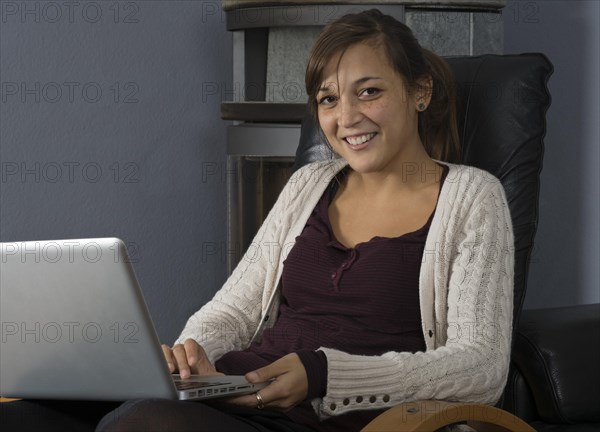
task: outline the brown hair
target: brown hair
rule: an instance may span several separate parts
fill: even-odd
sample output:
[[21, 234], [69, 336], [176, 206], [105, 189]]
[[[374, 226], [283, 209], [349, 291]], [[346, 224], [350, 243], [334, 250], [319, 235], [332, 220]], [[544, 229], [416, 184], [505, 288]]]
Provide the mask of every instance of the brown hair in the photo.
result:
[[427, 109], [419, 113], [418, 120], [419, 135], [428, 154], [435, 159], [457, 163], [460, 159], [460, 147], [457, 128], [455, 100], [455, 83], [451, 72], [445, 61], [432, 52], [421, 47], [410, 29], [392, 17], [382, 14], [377, 8], [359, 13], [346, 15], [325, 27], [313, 47], [306, 70], [305, 82], [311, 110], [318, 125], [317, 103], [316, 96], [322, 83], [324, 70], [330, 60], [353, 45], [359, 43], [371, 43], [384, 48], [391, 65], [403, 78], [409, 92], [420, 88], [419, 79], [432, 77], [431, 101]]

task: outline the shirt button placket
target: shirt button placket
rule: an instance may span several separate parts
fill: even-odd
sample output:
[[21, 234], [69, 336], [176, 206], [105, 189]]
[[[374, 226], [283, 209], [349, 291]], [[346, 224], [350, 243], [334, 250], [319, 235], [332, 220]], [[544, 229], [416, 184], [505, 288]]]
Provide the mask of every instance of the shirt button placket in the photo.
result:
[[339, 292], [339, 286], [340, 280], [344, 272], [349, 269], [356, 260], [357, 256], [357, 249], [351, 249], [349, 256], [346, 260], [342, 262], [338, 269], [331, 274], [331, 278], [333, 282], [334, 289]]
[[337, 291], [339, 291], [339, 282], [341, 274], [341, 270], [336, 270], [338, 271], [334, 271], [331, 275], [331, 277], [334, 289]]

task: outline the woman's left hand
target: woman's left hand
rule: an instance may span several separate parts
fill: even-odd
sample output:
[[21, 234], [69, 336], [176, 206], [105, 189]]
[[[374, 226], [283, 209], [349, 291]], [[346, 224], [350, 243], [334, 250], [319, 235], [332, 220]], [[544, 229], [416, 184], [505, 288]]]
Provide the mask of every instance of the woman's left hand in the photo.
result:
[[[292, 353], [283, 357], [267, 366], [248, 373], [245, 376], [248, 381], [255, 384], [270, 381], [272, 381], [269, 385], [258, 392], [262, 399], [264, 408], [282, 411], [287, 411], [306, 399], [308, 392], [308, 381], [305, 369], [300, 359], [297, 354]], [[258, 408], [258, 399], [255, 393], [229, 399], [228, 402], [239, 405]]]

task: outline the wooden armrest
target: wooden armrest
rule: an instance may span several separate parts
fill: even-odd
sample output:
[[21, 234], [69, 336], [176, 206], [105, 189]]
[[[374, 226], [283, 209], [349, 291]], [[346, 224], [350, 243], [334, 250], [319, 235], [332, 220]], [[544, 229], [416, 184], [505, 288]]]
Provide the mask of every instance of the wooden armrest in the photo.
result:
[[0, 397], [0, 403], [9, 402], [11, 402], [16, 401], [21, 399], [14, 398], [10, 398]]
[[431, 400], [424, 400], [400, 404], [388, 410], [369, 423], [361, 432], [432, 432], [449, 425], [457, 423], [465, 423], [478, 431], [519, 432], [536, 432], [533, 428], [522, 420], [508, 412], [488, 405], [459, 403]]

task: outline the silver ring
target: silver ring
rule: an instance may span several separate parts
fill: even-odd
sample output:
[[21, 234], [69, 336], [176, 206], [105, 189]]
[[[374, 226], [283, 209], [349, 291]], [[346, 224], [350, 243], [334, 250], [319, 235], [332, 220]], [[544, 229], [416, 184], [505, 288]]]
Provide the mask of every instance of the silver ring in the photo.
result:
[[257, 400], [257, 409], [262, 409], [265, 407], [264, 402], [261, 396], [257, 391], [255, 394], [255, 396]]

